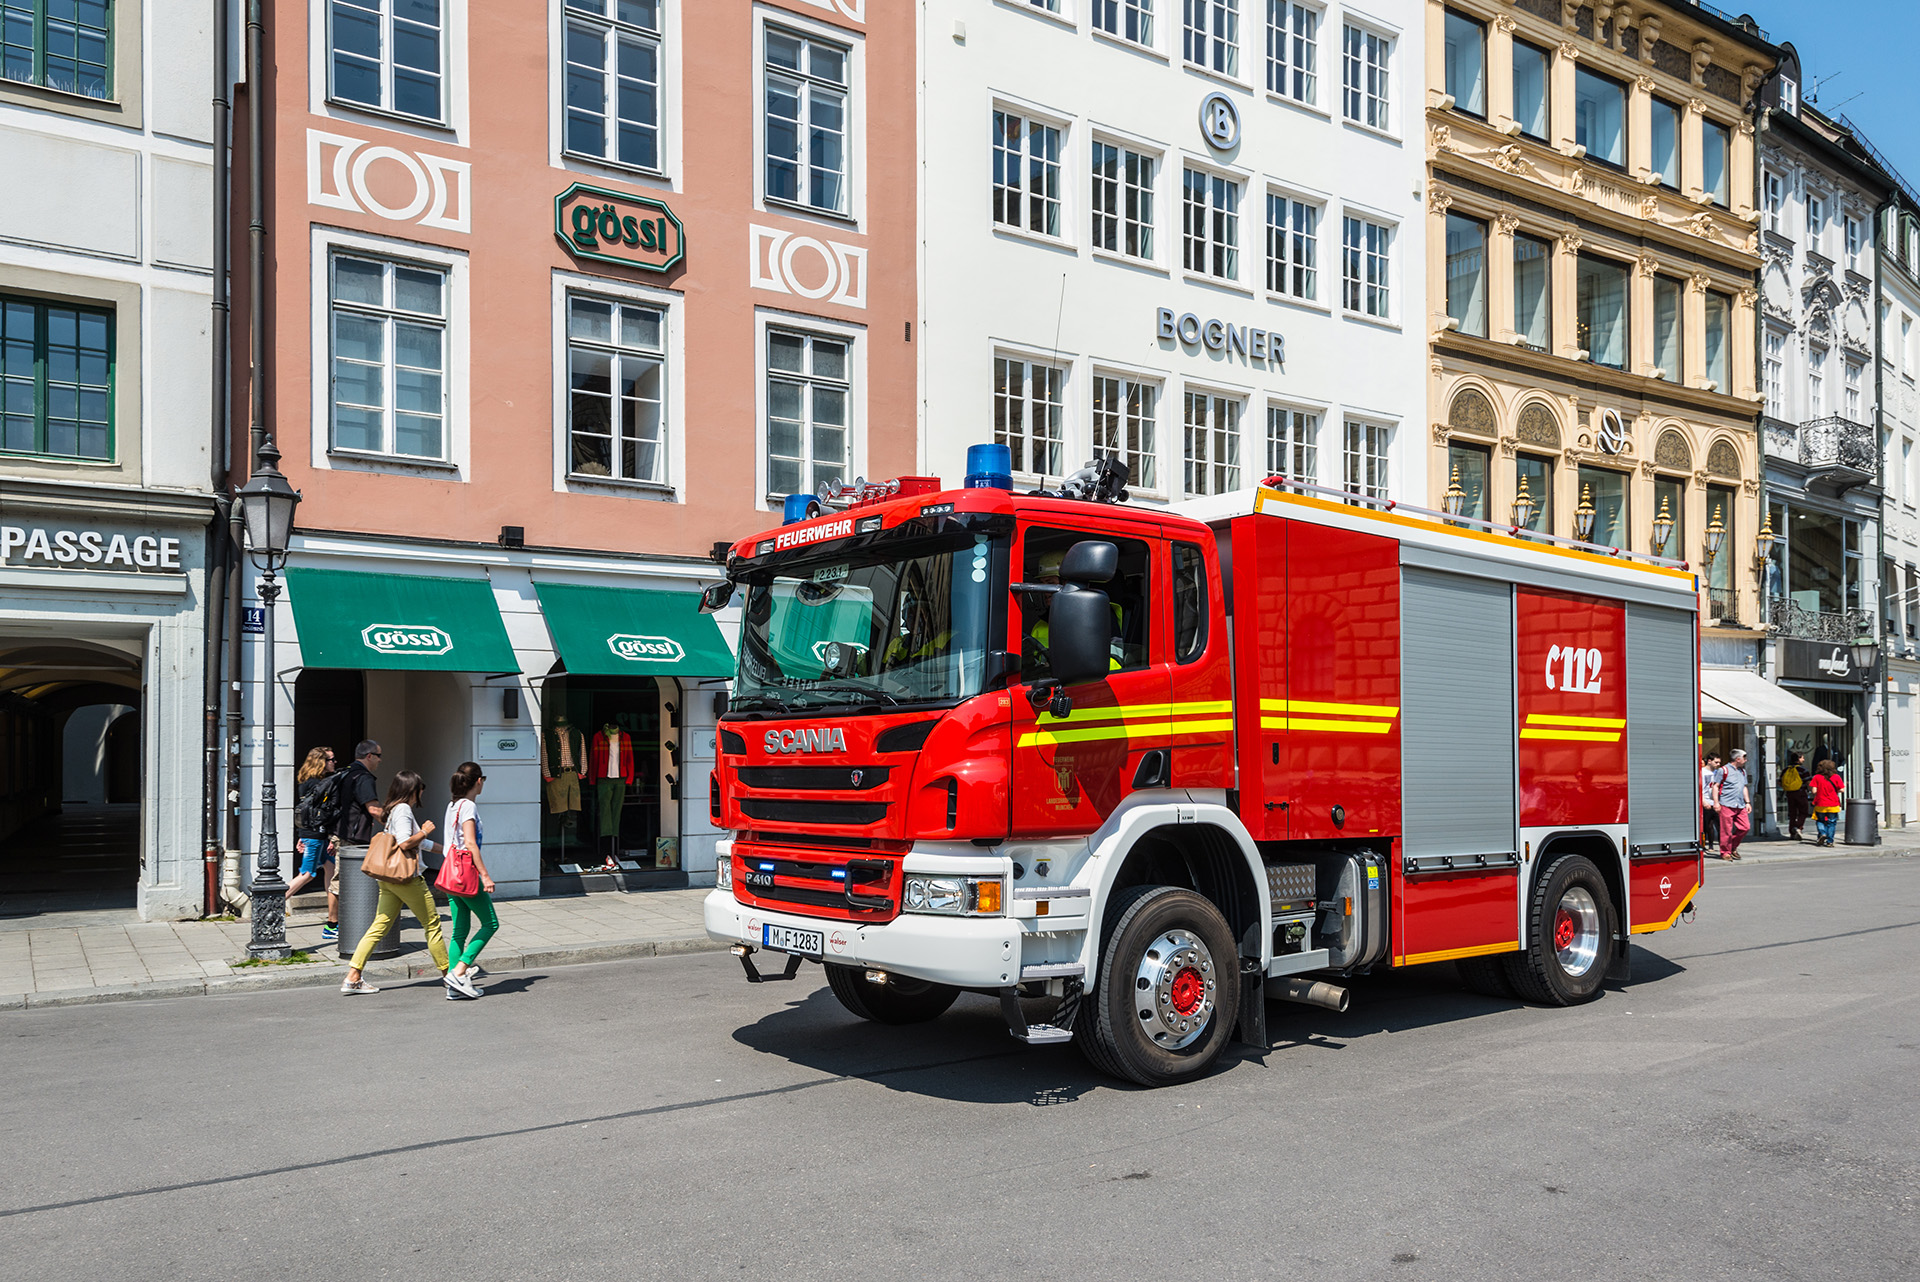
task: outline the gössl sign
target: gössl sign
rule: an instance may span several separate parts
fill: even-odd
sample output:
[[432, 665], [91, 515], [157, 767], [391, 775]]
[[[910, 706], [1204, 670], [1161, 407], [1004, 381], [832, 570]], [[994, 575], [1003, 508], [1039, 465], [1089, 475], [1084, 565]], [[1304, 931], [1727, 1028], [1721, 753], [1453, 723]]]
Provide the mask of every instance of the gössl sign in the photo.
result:
[[622, 634], [617, 634], [608, 638], [609, 647], [613, 654], [622, 660], [634, 662], [677, 662], [685, 657], [684, 648], [679, 642], [669, 637]]
[[385, 654], [438, 655], [447, 653], [453, 646], [453, 639], [449, 633], [439, 627], [402, 624], [376, 624], [367, 626], [361, 633], [363, 644], [378, 653]]

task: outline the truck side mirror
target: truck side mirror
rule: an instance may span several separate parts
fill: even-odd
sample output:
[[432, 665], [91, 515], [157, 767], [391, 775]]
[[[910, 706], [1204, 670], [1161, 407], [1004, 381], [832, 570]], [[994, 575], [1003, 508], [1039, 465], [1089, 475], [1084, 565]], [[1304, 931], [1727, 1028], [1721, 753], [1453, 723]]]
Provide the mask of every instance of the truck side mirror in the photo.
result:
[[1118, 570], [1118, 548], [1114, 543], [1100, 540], [1085, 540], [1071, 545], [1063, 558], [1059, 577], [1066, 583], [1082, 585], [1110, 582]]
[[724, 580], [703, 589], [698, 612], [705, 614], [713, 614], [724, 608], [729, 604], [734, 592], [734, 583], [730, 580]]
[[[1048, 648], [1053, 678], [1065, 687], [1103, 678], [1110, 669], [1111, 610], [1108, 595], [1100, 590], [1068, 586], [1053, 595], [1050, 603]], [[1083, 544], [1073, 550], [1090, 546], [1105, 547], [1110, 553], [1116, 551], [1111, 544]]]

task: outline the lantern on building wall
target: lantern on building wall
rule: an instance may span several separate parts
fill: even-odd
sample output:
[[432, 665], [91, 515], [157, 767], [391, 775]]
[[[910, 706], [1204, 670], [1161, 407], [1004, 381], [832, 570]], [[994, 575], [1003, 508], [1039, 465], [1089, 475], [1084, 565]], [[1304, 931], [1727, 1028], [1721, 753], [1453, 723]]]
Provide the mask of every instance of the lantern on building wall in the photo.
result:
[[1726, 531], [1722, 518], [1721, 510], [1717, 505], [1714, 510], [1712, 519], [1705, 533], [1705, 555], [1709, 566], [1715, 561], [1721, 550], [1726, 536]]
[[1591, 484], [1582, 486], [1581, 498], [1574, 517], [1574, 526], [1576, 538], [1581, 542], [1590, 542], [1595, 526], [1597, 514], [1592, 501]]
[[1530, 494], [1528, 479], [1524, 475], [1519, 478], [1518, 490], [1511, 509], [1512, 521], [1517, 530], [1529, 528], [1539, 506]]
[[1653, 549], [1656, 554], [1664, 556], [1676, 522], [1670, 510], [1669, 498], [1662, 495], [1660, 509], [1652, 524], [1653, 542]]

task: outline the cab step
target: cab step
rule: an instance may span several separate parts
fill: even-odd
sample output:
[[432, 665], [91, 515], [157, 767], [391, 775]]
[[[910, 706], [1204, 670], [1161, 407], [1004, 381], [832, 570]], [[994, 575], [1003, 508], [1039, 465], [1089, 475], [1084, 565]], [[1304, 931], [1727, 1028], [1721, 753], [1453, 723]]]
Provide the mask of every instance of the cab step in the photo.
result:
[[1055, 1024], [1029, 1024], [1020, 1008], [1018, 985], [999, 989], [1001, 1006], [1011, 1037], [1031, 1045], [1053, 1044], [1069, 1042], [1073, 1039], [1072, 1023], [1076, 1014], [1081, 994], [1081, 986], [1078, 978], [1068, 979], [1066, 994], [1055, 1017], [1062, 1022]]

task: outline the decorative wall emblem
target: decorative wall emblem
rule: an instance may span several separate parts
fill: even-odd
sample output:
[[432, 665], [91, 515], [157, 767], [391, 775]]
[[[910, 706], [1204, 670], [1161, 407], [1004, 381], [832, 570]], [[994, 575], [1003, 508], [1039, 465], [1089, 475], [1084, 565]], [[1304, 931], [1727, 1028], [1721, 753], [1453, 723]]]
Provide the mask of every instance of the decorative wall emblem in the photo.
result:
[[1654, 463], [1661, 467], [1682, 472], [1692, 471], [1691, 451], [1684, 434], [1677, 430], [1669, 429], [1659, 437], [1655, 450]]
[[1724, 439], [1713, 442], [1708, 454], [1706, 470], [1709, 475], [1726, 479], [1739, 479], [1743, 474], [1738, 453], [1732, 444]]
[[1625, 426], [1618, 411], [1610, 407], [1602, 410], [1599, 416], [1595, 442], [1604, 453], [1614, 455], [1622, 453], [1626, 448], [1627, 443]]
[[555, 234], [573, 257], [617, 264], [662, 273], [680, 263], [685, 255], [685, 231], [679, 219], [665, 203], [655, 199], [574, 183], [555, 197]]
[[866, 248], [752, 224], [749, 229], [751, 256], [750, 279], [752, 287], [862, 309], [866, 308]]
[[1200, 103], [1199, 115], [1202, 132], [1209, 144], [1217, 150], [1230, 150], [1240, 142], [1241, 126], [1239, 112], [1232, 99], [1222, 92], [1210, 92]]
[[1483, 392], [1469, 386], [1457, 392], [1450, 403], [1447, 423], [1454, 430], [1490, 438], [1496, 434], [1495, 412], [1492, 404]]
[[1552, 411], [1545, 404], [1535, 401], [1525, 406], [1519, 414], [1516, 426], [1516, 435], [1519, 441], [1553, 450], [1561, 448], [1561, 436], [1557, 421]]
[[837, 13], [849, 19], [860, 22], [865, 22], [864, 12], [866, 0], [804, 0], [804, 2], [824, 10]]
[[307, 131], [308, 202], [312, 205], [374, 215], [385, 220], [462, 233], [470, 232], [470, 165], [466, 162], [311, 129]]

